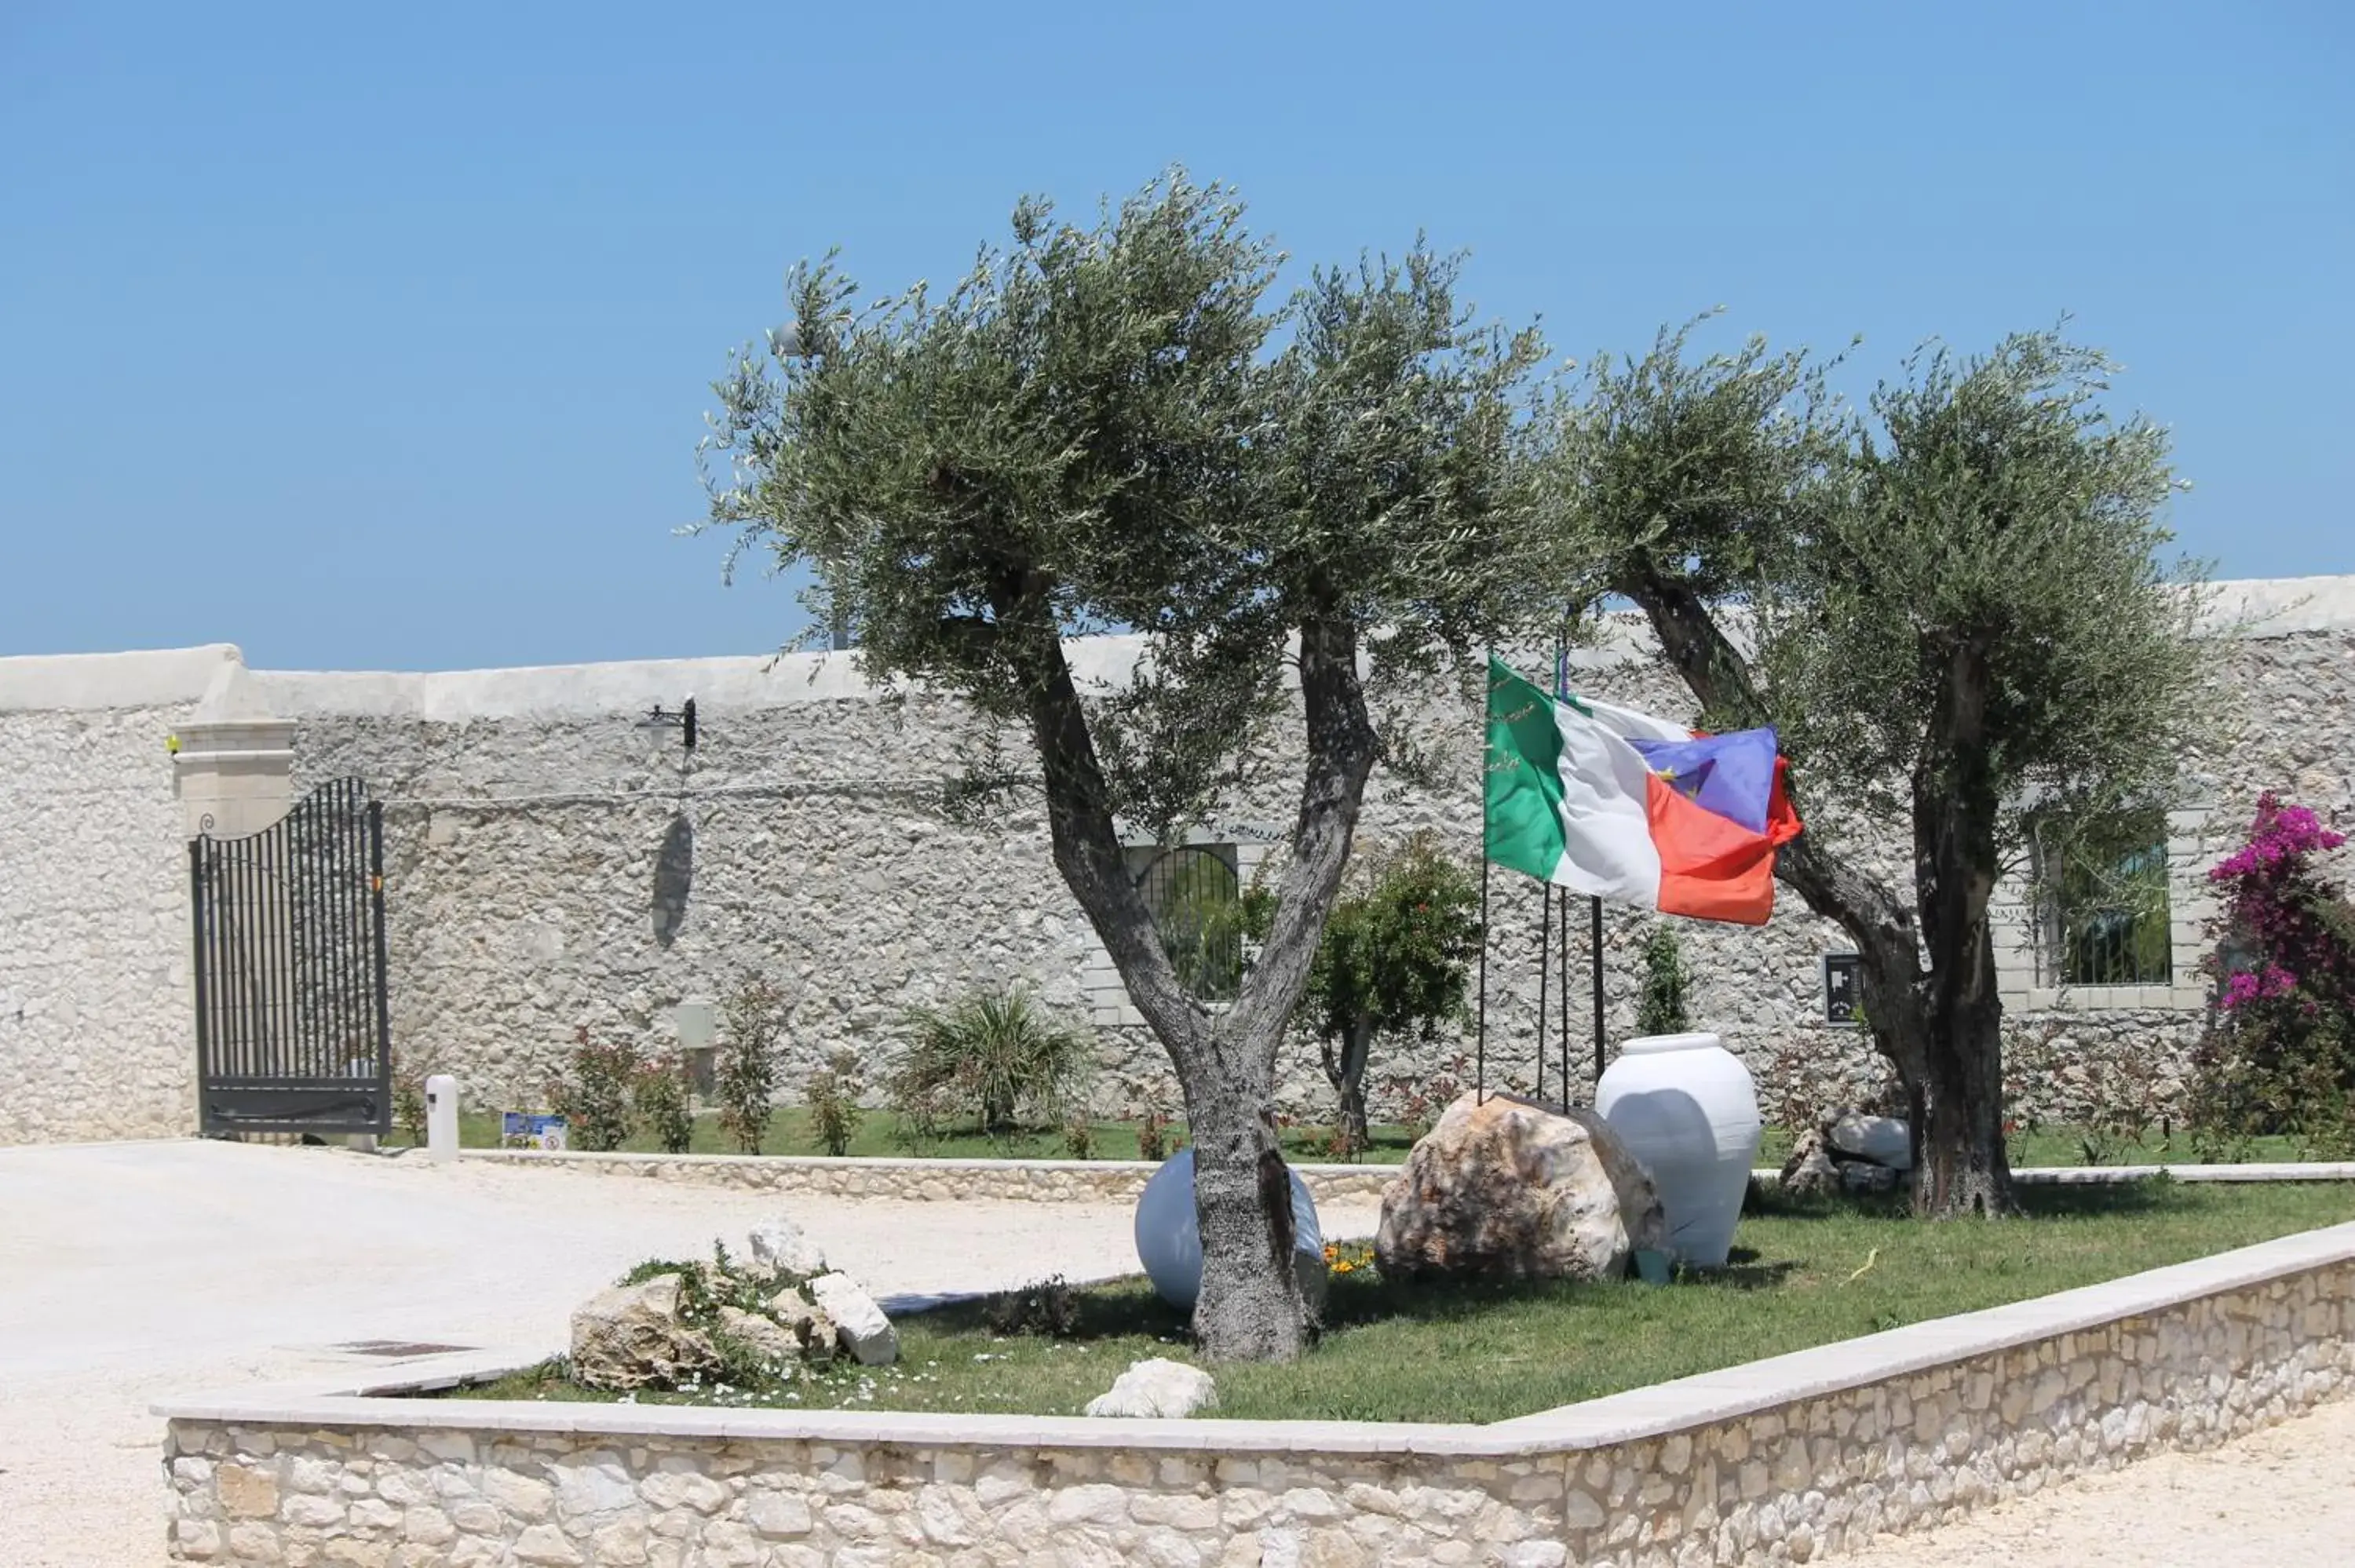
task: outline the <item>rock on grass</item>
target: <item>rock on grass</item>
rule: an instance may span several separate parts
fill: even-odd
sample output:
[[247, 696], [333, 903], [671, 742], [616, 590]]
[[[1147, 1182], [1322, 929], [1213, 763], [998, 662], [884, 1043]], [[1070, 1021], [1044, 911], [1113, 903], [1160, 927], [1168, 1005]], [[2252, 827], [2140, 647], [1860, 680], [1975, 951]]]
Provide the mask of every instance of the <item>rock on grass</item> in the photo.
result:
[[1083, 1413], [1090, 1417], [1183, 1418], [1216, 1405], [1215, 1385], [1210, 1375], [1196, 1367], [1162, 1358], [1136, 1361], [1116, 1380], [1111, 1390], [1087, 1404]]

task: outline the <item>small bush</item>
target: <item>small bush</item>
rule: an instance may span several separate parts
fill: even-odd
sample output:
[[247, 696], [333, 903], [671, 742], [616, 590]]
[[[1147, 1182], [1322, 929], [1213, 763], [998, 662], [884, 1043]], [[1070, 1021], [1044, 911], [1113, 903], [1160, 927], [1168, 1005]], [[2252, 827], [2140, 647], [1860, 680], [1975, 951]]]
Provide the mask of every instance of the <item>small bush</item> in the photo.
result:
[[1067, 1119], [1063, 1131], [1065, 1151], [1069, 1158], [1080, 1160], [1092, 1160], [1096, 1154], [1096, 1142], [1093, 1126], [1082, 1110]]
[[1393, 1109], [1396, 1121], [1417, 1139], [1428, 1133], [1449, 1105], [1461, 1096], [1474, 1074], [1475, 1062], [1468, 1054], [1458, 1052], [1438, 1069], [1428, 1073], [1392, 1075], [1382, 1079], [1378, 1093], [1380, 1100]]
[[745, 980], [723, 1003], [714, 1082], [720, 1129], [741, 1154], [760, 1154], [773, 1117], [785, 1015], [784, 992], [766, 980], [755, 978]]
[[2131, 1150], [2143, 1150], [2156, 1130], [2162, 1151], [2169, 1146], [2173, 1094], [2156, 1054], [2138, 1050], [2095, 1053], [2064, 1051], [2061, 1044], [2063, 1025], [2049, 1022], [2008, 1032], [2003, 1044], [2007, 1131], [2038, 1131], [2048, 1118], [2069, 1122], [2078, 1129], [2080, 1153], [2088, 1166], [2125, 1161]]
[[986, 1304], [985, 1316], [992, 1333], [1004, 1337], [1028, 1336], [1066, 1339], [1077, 1336], [1081, 1313], [1081, 1292], [1058, 1275], [1016, 1290], [994, 1295]]
[[1681, 1033], [1689, 1030], [1688, 998], [1691, 977], [1682, 959], [1679, 940], [1673, 927], [1664, 922], [1655, 925], [1643, 947], [1644, 980], [1637, 1008], [1636, 1026], [1639, 1035], [1651, 1036]]
[[637, 1125], [651, 1137], [664, 1154], [685, 1154], [691, 1147], [694, 1125], [687, 1076], [684, 1061], [673, 1056], [660, 1056], [641, 1064], [632, 1088], [632, 1102]]
[[1157, 1163], [1167, 1158], [1171, 1138], [1171, 1119], [1166, 1110], [1157, 1102], [1149, 1104], [1139, 1119], [1136, 1135], [1140, 1160]]
[[865, 1086], [859, 1075], [857, 1054], [847, 1048], [839, 1048], [805, 1083], [805, 1097], [814, 1132], [828, 1155], [840, 1158], [848, 1154], [858, 1128], [866, 1115], [860, 1100]]
[[422, 1146], [427, 1139], [427, 1114], [425, 1082], [429, 1069], [396, 1054], [391, 1078], [392, 1120], [395, 1129], [412, 1145]]
[[628, 1044], [594, 1042], [585, 1025], [576, 1031], [576, 1042], [559, 1075], [549, 1086], [549, 1108], [566, 1119], [568, 1147], [591, 1152], [614, 1151], [626, 1141], [632, 1129], [630, 1097], [641, 1066], [636, 1051]]
[[2261, 795], [2248, 842], [2209, 872], [2224, 900], [2209, 970], [2216, 987], [2215, 1019], [2197, 1048], [2189, 1104], [2203, 1154], [2240, 1152], [2256, 1136], [2286, 1132], [2309, 1155], [2343, 1156], [2355, 1151], [2355, 901], [2315, 863], [2347, 842], [2313, 813], [2268, 791]]
[[1061, 1119], [1068, 1101], [1089, 1065], [1090, 1043], [1084, 1033], [1057, 1022], [1037, 1006], [1024, 991], [974, 995], [943, 1011], [915, 1009], [908, 1015], [911, 1036], [906, 1057], [889, 1083], [893, 1107], [913, 1133], [929, 1138], [948, 1123], [974, 1123], [986, 1133], [1003, 1137], [1018, 1130], [1026, 1116], [1033, 1125], [1053, 1125]]

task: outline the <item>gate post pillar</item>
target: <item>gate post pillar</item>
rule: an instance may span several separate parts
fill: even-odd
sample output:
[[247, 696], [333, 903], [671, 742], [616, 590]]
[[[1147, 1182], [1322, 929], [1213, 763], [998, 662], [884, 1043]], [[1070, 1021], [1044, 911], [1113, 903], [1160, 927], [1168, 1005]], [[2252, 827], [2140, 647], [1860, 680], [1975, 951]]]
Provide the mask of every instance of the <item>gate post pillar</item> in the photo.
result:
[[231, 662], [215, 677], [193, 715], [176, 734], [176, 792], [183, 806], [185, 837], [240, 838], [272, 825], [293, 806], [293, 743], [295, 724], [274, 715], [241, 662]]

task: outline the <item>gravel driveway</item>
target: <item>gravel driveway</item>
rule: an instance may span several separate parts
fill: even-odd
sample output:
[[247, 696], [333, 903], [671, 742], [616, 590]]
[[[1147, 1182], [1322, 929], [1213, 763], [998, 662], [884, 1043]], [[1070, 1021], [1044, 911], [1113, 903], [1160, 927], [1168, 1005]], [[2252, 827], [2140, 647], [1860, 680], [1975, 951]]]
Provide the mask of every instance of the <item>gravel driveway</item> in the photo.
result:
[[[1127, 1206], [793, 1201], [653, 1181], [470, 1162], [446, 1167], [320, 1150], [184, 1142], [0, 1150], [0, 1519], [6, 1532], [5, 1568], [156, 1568], [164, 1562], [160, 1422], [146, 1413], [155, 1398], [242, 1382], [297, 1377], [357, 1363], [343, 1345], [369, 1340], [559, 1346], [571, 1306], [641, 1257], [698, 1253], [785, 1207], [833, 1257], [880, 1292], [991, 1289], [1059, 1272], [1082, 1279], [1121, 1269], [1131, 1257]], [[2209, 1456], [2166, 1456], [1853, 1558], [1859, 1568], [2277, 1568], [2286, 1561], [2355, 1565], [2355, 1404], [2342, 1404]], [[1369, 1234], [1371, 1206], [1328, 1213], [1327, 1234]]]
[[[715, 1238], [738, 1239], [757, 1220], [787, 1211], [835, 1261], [882, 1293], [1007, 1288], [1055, 1272], [1087, 1279], [1134, 1266], [1128, 1205], [829, 1202], [472, 1161], [445, 1166], [324, 1150], [188, 1141], [0, 1150], [0, 1515], [5, 1568], [150, 1568], [163, 1562], [162, 1423], [147, 1413], [156, 1397], [362, 1364], [337, 1346], [370, 1340], [561, 1346], [570, 1308], [642, 1257], [704, 1254]], [[1369, 1234], [1372, 1208], [1334, 1210], [1333, 1234]]]

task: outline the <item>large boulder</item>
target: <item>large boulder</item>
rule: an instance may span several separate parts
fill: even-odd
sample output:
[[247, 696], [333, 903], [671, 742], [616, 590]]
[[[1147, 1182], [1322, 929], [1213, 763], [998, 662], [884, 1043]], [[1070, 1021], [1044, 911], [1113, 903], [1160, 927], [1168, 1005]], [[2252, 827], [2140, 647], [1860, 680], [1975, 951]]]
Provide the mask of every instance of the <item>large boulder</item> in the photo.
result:
[[1162, 1358], [1137, 1361], [1120, 1375], [1109, 1392], [1092, 1400], [1084, 1408], [1085, 1416], [1172, 1419], [1188, 1417], [1217, 1403], [1212, 1376], [1197, 1367]]
[[1611, 1279], [1625, 1277], [1636, 1250], [1668, 1250], [1665, 1215], [1655, 1184], [1603, 1118], [1582, 1108], [1560, 1113], [1518, 1099], [1465, 1094], [1450, 1106], [1433, 1130], [1415, 1145], [1401, 1174], [1385, 1191], [1375, 1253], [1385, 1276]]
[[717, 1358], [706, 1337], [680, 1319], [681, 1278], [676, 1274], [662, 1274], [634, 1285], [618, 1286], [601, 1292], [576, 1310], [571, 1318], [570, 1359], [574, 1378], [589, 1386], [610, 1391], [675, 1385], [717, 1366]]

